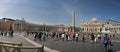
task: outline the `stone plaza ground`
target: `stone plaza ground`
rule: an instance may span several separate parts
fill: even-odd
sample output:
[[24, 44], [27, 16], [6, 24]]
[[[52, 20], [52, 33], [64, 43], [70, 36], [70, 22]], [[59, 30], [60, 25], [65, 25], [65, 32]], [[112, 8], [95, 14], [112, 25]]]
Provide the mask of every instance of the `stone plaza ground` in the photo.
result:
[[[28, 46], [35, 46], [37, 44], [44, 44], [45, 46], [44, 50], [46, 51], [44, 52], [105, 52], [104, 46], [102, 42], [94, 43], [92, 44], [89, 40], [88, 38], [85, 42], [82, 42], [80, 39], [79, 42], [71, 41], [64, 41], [64, 42], [60, 40], [58, 41], [56, 41], [49, 39], [45, 41], [34, 41], [34, 39], [33, 35], [30, 35], [26, 37], [20, 35], [23, 35], [20, 33], [14, 33], [14, 37], [8, 37], [0, 36], [0, 41], [4, 41], [17, 42], [23, 42], [23, 45]], [[119, 36], [117, 36], [113, 38], [113, 46], [111, 47], [111, 51], [109, 52], [120, 52], [120, 40]], [[22, 50], [22, 52], [34, 52], [34, 50], [30, 49], [32, 50]]]

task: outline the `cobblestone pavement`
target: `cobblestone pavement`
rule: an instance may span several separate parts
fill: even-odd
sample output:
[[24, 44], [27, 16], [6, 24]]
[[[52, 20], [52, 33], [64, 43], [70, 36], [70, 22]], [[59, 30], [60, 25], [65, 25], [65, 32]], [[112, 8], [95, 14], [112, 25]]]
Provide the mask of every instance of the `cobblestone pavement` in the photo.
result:
[[[35, 41], [38, 43], [42, 43], [46, 46], [52, 49], [59, 50], [57, 51], [64, 52], [104, 52], [105, 51], [104, 47], [104, 43], [103, 45], [102, 41], [100, 41], [97, 43], [92, 44], [88, 38], [85, 42], [82, 42], [80, 39], [79, 42], [71, 41], [64, 41], [64, 42], [60, 40], [58, 41], [56, 41], [49, 39], [45, 41]], [[120, 51], [119, 47], [120, 49], [120, 40], [116, 40], [116, 36], [115, 38], [112, 39], [114, 39], [112, 44], [114, 45], [110, 48], [110, 52], [119, 52]], [[33, 35], [31, 35], [29, 36], [26, 37], [34, 41]]]
[[[87, 41], [83, 42], [80, 40], [78, 41], [80, 42], [70, 41], [64, 41], [64, 42], [60, 40], [58, 41], [56, 41], [49, 39], [45, 41], [34, 41], [33, 35], [28, 36], [23, 38], [24, 37], [19, 36], [23, 34], [16, 33], [15, 32], [14, 37], [6, 37], [0, 36], [0, 41], [4, 41], [17, 42], [23, 42], [23, 45], [28, 46], [36, 46], [34, 45], [25, 39], [26, 38], [27, 38], [39, 44], [41, 44], [41, 43], [45, 45], [45, 47], [46, 45], [45, 50], [48, 50], [45, 52], [104, 52], [105, 50], [104, 51], [104, 46], [102, 42], [100, 42], [92, 44], [89, 40], [88, 38]], [[111, 48], [111, 52], [119, 52], [120, 50], [120, 41], [118, 36], [118, 38], [114, 37], [116, 38], [112, 38], [114, 39], [113, 42], [113, 46]], [[22, 50], [22, 52], [34, 52], [34, 50]]]

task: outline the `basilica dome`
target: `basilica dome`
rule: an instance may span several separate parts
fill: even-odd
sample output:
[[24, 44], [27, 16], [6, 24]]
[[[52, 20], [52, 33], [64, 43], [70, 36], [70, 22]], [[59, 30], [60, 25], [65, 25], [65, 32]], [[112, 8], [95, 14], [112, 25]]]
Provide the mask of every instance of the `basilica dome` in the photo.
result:
[[91, 21], [96, 22], [97, 20], [96, 16], [95, 18], [94, 16]]

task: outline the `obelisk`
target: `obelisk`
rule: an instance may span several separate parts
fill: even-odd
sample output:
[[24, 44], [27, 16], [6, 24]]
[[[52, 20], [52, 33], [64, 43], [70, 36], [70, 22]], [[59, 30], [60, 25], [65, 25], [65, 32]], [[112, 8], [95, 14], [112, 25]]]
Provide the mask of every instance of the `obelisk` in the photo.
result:
[[72, 16], [72, 33], [75, 33], [75, 11], [73, 9]]

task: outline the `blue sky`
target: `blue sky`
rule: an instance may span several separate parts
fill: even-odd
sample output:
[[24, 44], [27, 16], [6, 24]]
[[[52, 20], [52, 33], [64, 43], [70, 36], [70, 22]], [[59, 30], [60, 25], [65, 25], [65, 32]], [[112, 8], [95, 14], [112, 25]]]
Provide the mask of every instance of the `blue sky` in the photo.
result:
[[11, 0], [0, 0], [0, 17], [2, 18], [4, 17], [16, 19], [18, 18], [19, 19], [23, 18], [27, 21], [32, 23], [41, 24], [62, 24], [71, 25], [72, 21], [71, 22], [72, 18], [72, 11], [74, 8], [76, 15], [76, 26], [80, 26], [80, 25], [82, 21], [87, 21], [89, 22], [94, 16], [97, 17], [98, 20], [103, 22], [103, 23], [108, 19], [117, 20], [115, 21], [120, 21], [120, 0], [13, 0], [15, 1]]

